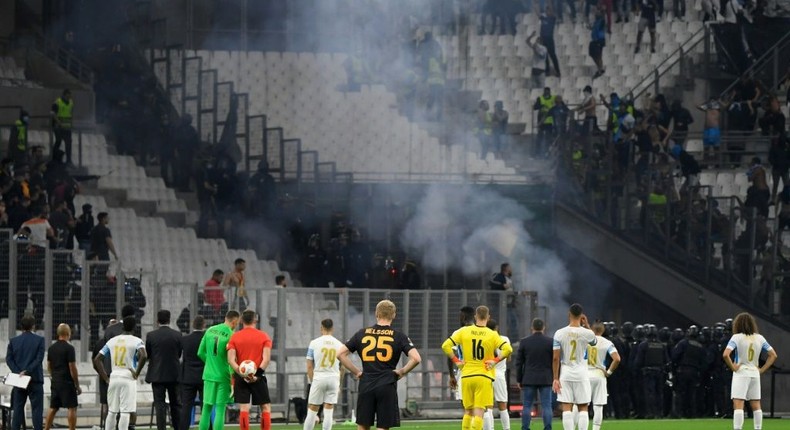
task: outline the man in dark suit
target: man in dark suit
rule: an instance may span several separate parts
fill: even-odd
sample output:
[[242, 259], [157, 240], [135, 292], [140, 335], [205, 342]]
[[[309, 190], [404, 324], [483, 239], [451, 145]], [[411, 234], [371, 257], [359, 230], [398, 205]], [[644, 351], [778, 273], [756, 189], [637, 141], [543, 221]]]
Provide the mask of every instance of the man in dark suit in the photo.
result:
[[179, 362], [182, 352], [182, 336], [180, 332], [169, 327], [171, 315], [169, 310], [160, 310], [157, 314], [157, 321], [160, 327], [146, 335], [146, 351], [149, 358], [149, 369], [146, 376], [146, 382], [151, 383], [152, 387], [156, 412], [156, 422], [158, 430], [167, 430], [167, 405], [165, 401], [166, 392], [169, 399], [172, 428], [180, 429], [181, 408], [178, 383], [181, 367]]
[[537, 318], [532, 321], [532, 335], [521, 339], [519, 343], [519, 348], [516, 354], [515, 363], [518, 381], [522, 391], [523, 408], [522, 417], [522, 430], [529, 430], [531, 421], [531, 411], [535, 394], [538, 393], [540, 397], [543, 422], [544, 429], [551, 429], [552, 414], [552, 380], [553, 338], [544, 335], [545, 325], [542, 319]]
[[202, 376], [204, 368], [204, 363], [197, 355], [198, 349], [205, 332], [205, 320], [203, 316], [198, 315], [193, 322], [193, 332], [183, 337], [182, 342], [183, 347], [181, 373], [182, 404], [181, 427], [175, 430], [188, 430], [192, 416], [194, 412], [193, 408], [196, 404], [195, 399], [198, 392], [202, 401], [203, 397], [203, 381]]
[[26, 315], [21, 320], [21, 326], [23, 333], [11, 339], [8, 346], [6, 360], [10, 370], [15, 373], [32, 377], [26, 389], [14, 387], [12, 391], [12, 408], [13, 412], [12, 425], [12, 430], [20, 430], [24, 419], [24, 408], [28, 397], [31, 401], [33, 430], [42, 430], [43, 424], [43, 408], [44, 388], [43, 363], [45, 347], [44, 338], [33, 333], [35, 326], [35, 321], [32, 316]]
[[[121, 310], [121, 320], [111, 324], [105, 329], [104, 334], [95, 347], [92, 353], [92, 362], [108, 341], [114, 337], [123, 334], [123, 328], [122, 319], [126, 317], [131, 317], [135, 315], [135, 310], [134, 306], [130, 304], [125, 304]], [[101, 407], [100, 427], [105, 428], [105, 422], [108, 412], [108, 401], [107, 399], [108, 385], [102, 378], [99, 378], [99, 396]], [[109, 375], [111, 372], [112, 364], [108, 354], [104, 359], [104, 368]], [[136, 413], [130, 414], [130, 421], [129, 428], [133, 430], [136, 422]], [[98, 374], [98, 369], [94, 366], [94, 368]]]

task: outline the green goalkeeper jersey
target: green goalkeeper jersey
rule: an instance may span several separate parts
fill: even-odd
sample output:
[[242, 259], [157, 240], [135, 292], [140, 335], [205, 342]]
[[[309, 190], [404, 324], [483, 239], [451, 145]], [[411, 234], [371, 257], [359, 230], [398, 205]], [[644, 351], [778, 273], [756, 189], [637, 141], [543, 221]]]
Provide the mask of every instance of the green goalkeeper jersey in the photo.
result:
[[224, 382], [230, 383], [230, 378], [232, 370], [227, 360], [227, 345], [234, 331], [224, 323], [212, 326], [208, 329], [202, 339], [198, 351], [198, 356], [205, 364], [203, 375], [203, 381]]

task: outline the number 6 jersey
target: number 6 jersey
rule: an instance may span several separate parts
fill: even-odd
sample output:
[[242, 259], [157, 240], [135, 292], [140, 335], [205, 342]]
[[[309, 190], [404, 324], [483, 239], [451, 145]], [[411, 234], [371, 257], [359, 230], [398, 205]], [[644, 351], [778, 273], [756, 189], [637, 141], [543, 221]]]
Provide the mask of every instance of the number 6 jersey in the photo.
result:
[[314, 363], [313, 381], [333, 378], [339, 380], [339, 362], [336, 357], [337, 351], [342, 344], [338, 339], [330, 335], [323, 335], [311, 341], [308, 348], [306, 358]]
[[139, 338], [135, 336], [126, 334], [122, 334], [114, 337], [109, 340], [102, 349], [100, 354], [110, 358], [112, 363], [112, 370], [111, 377], [120, 377], [132, 379], [132, 371], [137, 367], [137, 352], [145, 347], [144, 342]]
[[759, 334], [746, 335], [741, 333], [733, 335], [727, 344], [727, 348], [735, 351], [734, 362], [740, 364], [741, 368], [736, 375], [747, 376], [759, 376], [759, 358], [762, 351], [769, 351], [773, 349], [763, 336]]
[[377, 324], [371, 327], [362, 329], [355, 334], [345, 345], [351, 353], [358, 353], [362, 363], [363, 374], [359, 383], [359, 393], [363, 394], [385, 385], [397, 383], [397, 376], [394, 372], [402, 354], [407, 354], [414, 346], [410, 339], [403, 333], [393, 329], [389, 326], [382, 326]]

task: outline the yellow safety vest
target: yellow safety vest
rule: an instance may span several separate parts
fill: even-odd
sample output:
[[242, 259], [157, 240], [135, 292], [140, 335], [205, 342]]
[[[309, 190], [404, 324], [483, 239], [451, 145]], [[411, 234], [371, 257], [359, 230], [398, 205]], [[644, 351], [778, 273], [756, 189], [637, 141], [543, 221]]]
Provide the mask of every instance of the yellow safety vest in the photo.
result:
[[612, 120], [612, 133], [614, 134], [618, 133], [620, 127], [618, 115], [616, 113], [612, 113], [611, 122]]
[[440, 61], [439, 59], [434, 57], [429, 59], [428, 66], [428, 76], [426, 82], [430, 85], [445, 85], [445, 80]]
[[552, 125], [554, 124], [553, 116], [548, 113], [555, 105], [555, 100], [556, 96], [545, 97], [541, 95], [539, 98], [540, 104], [541, 105], [540, 112], [543, 117], [543, 124]]
[[58, 109], [56, 115], [60, 123], [59, 128], [70, 129], [72, 125], [73, 100], [71, 100], [67, 103], [62, 100], [62, 98], [58, 98], [55, 102]]
[[665, 211], [667, 202], [667, 196], [654, 193], [650, 193], [648, 197], [648, 205], [651, 206], [651, 213], [653, 220], [657, 223], [662, 223], [666, 220], [666, 215]]
[[20, 120], [16, 120], [15, 125], [17, 132], [17, 144], [16, 144], [18, 151], [25, 152], [27, 148], [27, 128], [25, 124]]
[[493, 117], [491, 112], [486, 112], [484, 121], [478, 117], [477, 121], [477, 125], [474, 130], [476, 134], [482, 130], [482, 133], [486, 135], [491, 135], [492, 133]]

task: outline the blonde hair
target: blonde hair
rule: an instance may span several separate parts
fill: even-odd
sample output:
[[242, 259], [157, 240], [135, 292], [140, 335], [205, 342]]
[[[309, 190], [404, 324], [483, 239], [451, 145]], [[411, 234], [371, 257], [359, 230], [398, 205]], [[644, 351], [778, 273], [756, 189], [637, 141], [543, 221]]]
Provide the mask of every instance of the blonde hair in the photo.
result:
[[744, 312], [737, 315], [734, 320], [732, 329], [733, 333], [741, 333], [746, 335], [750, 335], [758, 333], [758, 329], [756, 321], [753, 316], [746, 312]]
[[489, 313], [489, 308], [486, 306], [480, 306], [476, 308], [475, 313], [476, 318], [481, 321], [486, 321], [489, 319], [490, 311]]
[[396, 313], [396, 305], [392, 301], [384, 299], [380, 301], [376, 306], [375, 314], [376, 318], [388, 320], [394, 320]]
[[69, 325], [64, 323], [62, 323], [58, 325], [57, 330], [56, 332], [58, 337], [61, 337], [66, 336], [70, 337], [71, 333], [71, 330]]

